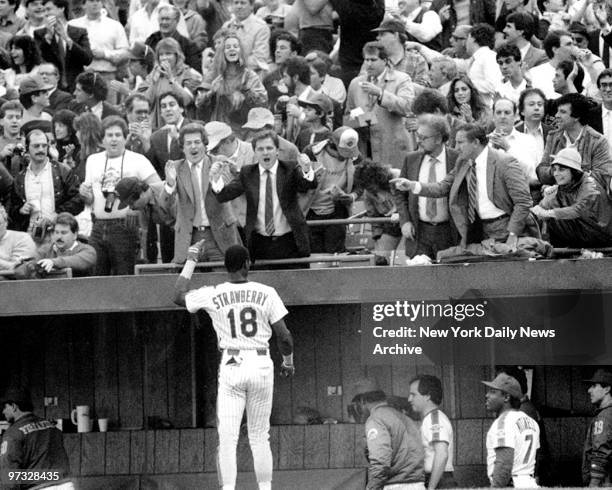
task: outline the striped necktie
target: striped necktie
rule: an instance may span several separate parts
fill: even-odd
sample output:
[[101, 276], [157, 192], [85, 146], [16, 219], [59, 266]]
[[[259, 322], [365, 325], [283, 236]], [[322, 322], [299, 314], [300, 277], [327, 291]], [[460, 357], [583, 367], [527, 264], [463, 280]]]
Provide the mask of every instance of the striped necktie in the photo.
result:
[[468, 221], [470, 224], [474, 222], [476, 217], [476, 212], [478, 204], [478, 185], [475, 165], [475, 161], [470, 160], [469, 167], [467, 175], [468, 197]]
[[[426, 215], [430, 221], [434, 220], [437, 214], [437, 198], [426, 198]], [[435, 157], [430, 157], [430, 165], [428, 177], [428, 183], [437, 183], [436, 172], [436, 165], [438, 161]]]
[[268, 236], [273, 236], [275, 229], [274, 223], [273, 204], [273, 195], [271, 171], [267, 170], [265, 172], [266, 176], [265, 191], [265, 213], [264, 217], [265, 221], [265, 231]]

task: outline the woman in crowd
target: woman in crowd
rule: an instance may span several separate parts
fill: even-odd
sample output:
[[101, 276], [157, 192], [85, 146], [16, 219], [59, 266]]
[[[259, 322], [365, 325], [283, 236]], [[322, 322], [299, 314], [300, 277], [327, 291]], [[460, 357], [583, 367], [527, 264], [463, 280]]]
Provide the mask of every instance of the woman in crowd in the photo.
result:
[[569, 147], [558, 152], [553, 161], [552, 168], [553, 174], [556, 184], [544, 197], [540, 203], [531, 210], [539, 218], [546, 220], [550, 243], [556, 247], [607, 247], [612, 245], [612, 209], [605, 189], [594, 179], [582, 171], [580, 154], [575, 148]]
[[7, 77], [7, 82], [10, 86], [17, 87], [22, 79], [26, 76], [35, 73], [41, 62], [41, 56], [40, 51], [35, 41], [30, 36], [24, 35], [17, 35], [10, 39], [7, 46], [11, 59], [11, 65], [12, 71]]
[[52, 121], [52, 128], [54, 136], [56, 148], [58, 152], [58, 160], [66, 164], [71, 168], [78, 168], [80, 161], [80, 144], [74, 128], [75, 113], [67, 109], [60, 109], [54, 115]]
[[[396, 207], [389, 182], [393, 178], [399, 177], [400, 169], [389, 168], [380, 164], [367, 159], [355, 168], [355, 187], [363, 189], [363, 199], [367, 217], [391, 217], [397, 213]], [[388, 265], [392, 251], [396, 250], [401, 241], [402, 236], [399, 221], [391, 223], [375, 223], [371, 225], [376, 265]]]
[[480, 95], [469, 78], [465, 75], [461, 75], [452, 80], [447, 97], [448, 107], [451, 114], [462, 122], [467, 123], [476, 123], [488, 127], [491, 122], [491, 111], [486, 106]]
[[193, 94], [202, 81], [202, 75], [186, 64], [184, 55], [178, 42], [174, 39], [169, 37], [161, 40], [156, 47], [156, 64], [143, 83], [139, 86], [138, 91], [144, 93], [149, 100], [152, 108], [152, 121], [154, 130], [164, 125], [158, 105], [158, 99], [161, 94], [171, 91], [177, 95], [188, 110], [193, 101]]
[[75, 171], [83, 182], [85, 177], [85, 166], [87, 158], [91, 155], [98, 152], [103, 151], [102, 142], [103, 134], [102, 125], [100, 119], [91, 113], [83, 113], [75, 118], [73, 122], [73, 126], [79, 146], [79, 151], [77, 155], [78, 160], [78, 164]]
[[215, 56], [212, 82], [201, 91], [196, 102], [199, 115], [204, 114], [210, 115], [210, 120], [214, 120], [227, 123], [236, 134], [242, 134], [242, 125], [246, 123], [249, 110], [255, 107], [266, 107], [268, 99], [266, 91], [258, 75], [246, 66], [246, 58], [240, 41], [235, 34], [228, 34], [221, 43], [221, 49], [217, 50]]

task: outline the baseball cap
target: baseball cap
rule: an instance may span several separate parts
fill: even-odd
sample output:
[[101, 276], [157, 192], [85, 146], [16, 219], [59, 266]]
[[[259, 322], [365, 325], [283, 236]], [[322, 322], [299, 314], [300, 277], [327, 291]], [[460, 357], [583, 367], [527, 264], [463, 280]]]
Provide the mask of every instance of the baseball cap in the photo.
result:
[[356, 158], [359, 154], [358, 144], [359, 140], [358, 133], [353, 129], [346, 126], [341, 126], [334, 131], [331, 136], [331, 140], [335, 145], [340, 156], [344, 158]]
[[253, 108], [248, 112], [247, 121], [242, 127], [246, 129], [261, 129], [267, 125], [274, 125], [274, 115], [269, 109], [258, 107], [255, 108]]
[[135, 42], [129, 51], [129, 59], [132, 60], [147, 61], [154, 62], [155, 57], [154, 50], [144, 43], [140, 42]]
[[127, 177], [122, 179], [116, 184], [115, 188], [115, 192], [118, 196], [121, 201], [118, 206], [118, 209], [123, 209], [129, 205], [128, 201], [135, 196], [140, 194], [139, 179], [135, 177]]
[[578, 34], [588, 39], [588, 32], [586, 27], [583, 23], [575, 21], [571, 23], [568, 30], [569, 32], [574, 34]]
[[215, 149], [219, 144], [222, 140], [232, 135], [232, 130], [230, 126], [225, 123], [217, 121], [211, 121], [204, 126], [208, 139], [207, 150], [209, 152]]
[[595, 384], [599, 383], [608, 385], [612, 386], [612, 373], [603, 369], [597, 369], [592, 378], [583, 380], [583, 382], [588, 383]]
[[564, 166], [578, 171], [583, 172], [581, 165], [582, 161], [580, 154], [576, 149], [571, 147], [569, 148], [565, 148], [559, 151], [553, 158], [552, 164], [556, 164]]
[[495, 389], [500, 390], [516, 398], [521, 399], [523, 395], [519, 382], [513, 377], [505, 373], [501, 373], [492, 381], [482, 381], [483, 384], [487, 386]]
[[30, 75], [32, 76], [27, 76], [22, 79], [19, 85], [19, 91], [20, 95], [23, 95], [36, 92], [47, 90], [51, 90], [54, 86], [46, 84], [42, 78], [38, 75]]
[[375, 378], [360, 378], [353, 383], [353, 392], [357, 394], [361, 394], [381, 390]]
[[333, 105], [330, 99], [324, 94], [315, 92], [311, 92], [305, 100], [298, 100], [298, 104], [303, 107], [313, 107], [318, 108], [326, 114], [330, 113], [333, 109]]
[[397, 19], [393, 18], [387, 18], [382, 21], [378, 28], [372, 29], [371, 32], [391, 32], [406, 33], [406, 28], [405, 24], [401, 21]]

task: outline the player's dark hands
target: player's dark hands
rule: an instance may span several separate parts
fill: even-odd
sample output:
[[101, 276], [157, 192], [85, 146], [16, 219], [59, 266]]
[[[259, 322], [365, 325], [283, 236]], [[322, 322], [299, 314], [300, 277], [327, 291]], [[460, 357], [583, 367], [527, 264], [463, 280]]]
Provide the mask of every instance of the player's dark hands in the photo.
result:
[[189, 247], [187, 254], [186, 260], [191, 260], [198, 263], [202, 250], [204, 249], [205, 239], [202, 239]]
[[293, 365], [288, 365], [283, 362], [281, 366], [281, 374], [285, 377], [292, 377], [295, 373], [295, 366]]

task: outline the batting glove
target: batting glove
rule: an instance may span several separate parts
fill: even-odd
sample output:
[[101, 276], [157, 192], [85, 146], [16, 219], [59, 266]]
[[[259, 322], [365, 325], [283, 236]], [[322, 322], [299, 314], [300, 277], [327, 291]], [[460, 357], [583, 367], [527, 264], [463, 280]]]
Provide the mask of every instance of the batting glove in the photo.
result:
[[200, 255], [204, 247], [205, 241], [205, 239], [202, 239], [189, 247], [186, 258], [186, 260], [191, 260], [198, 263]]
[[290, 377], [294, 375], [295, 373], [295, 369], [294, 365], [288, 365], [283, 362], [281, 366], [281, 374], [285, 377]]

